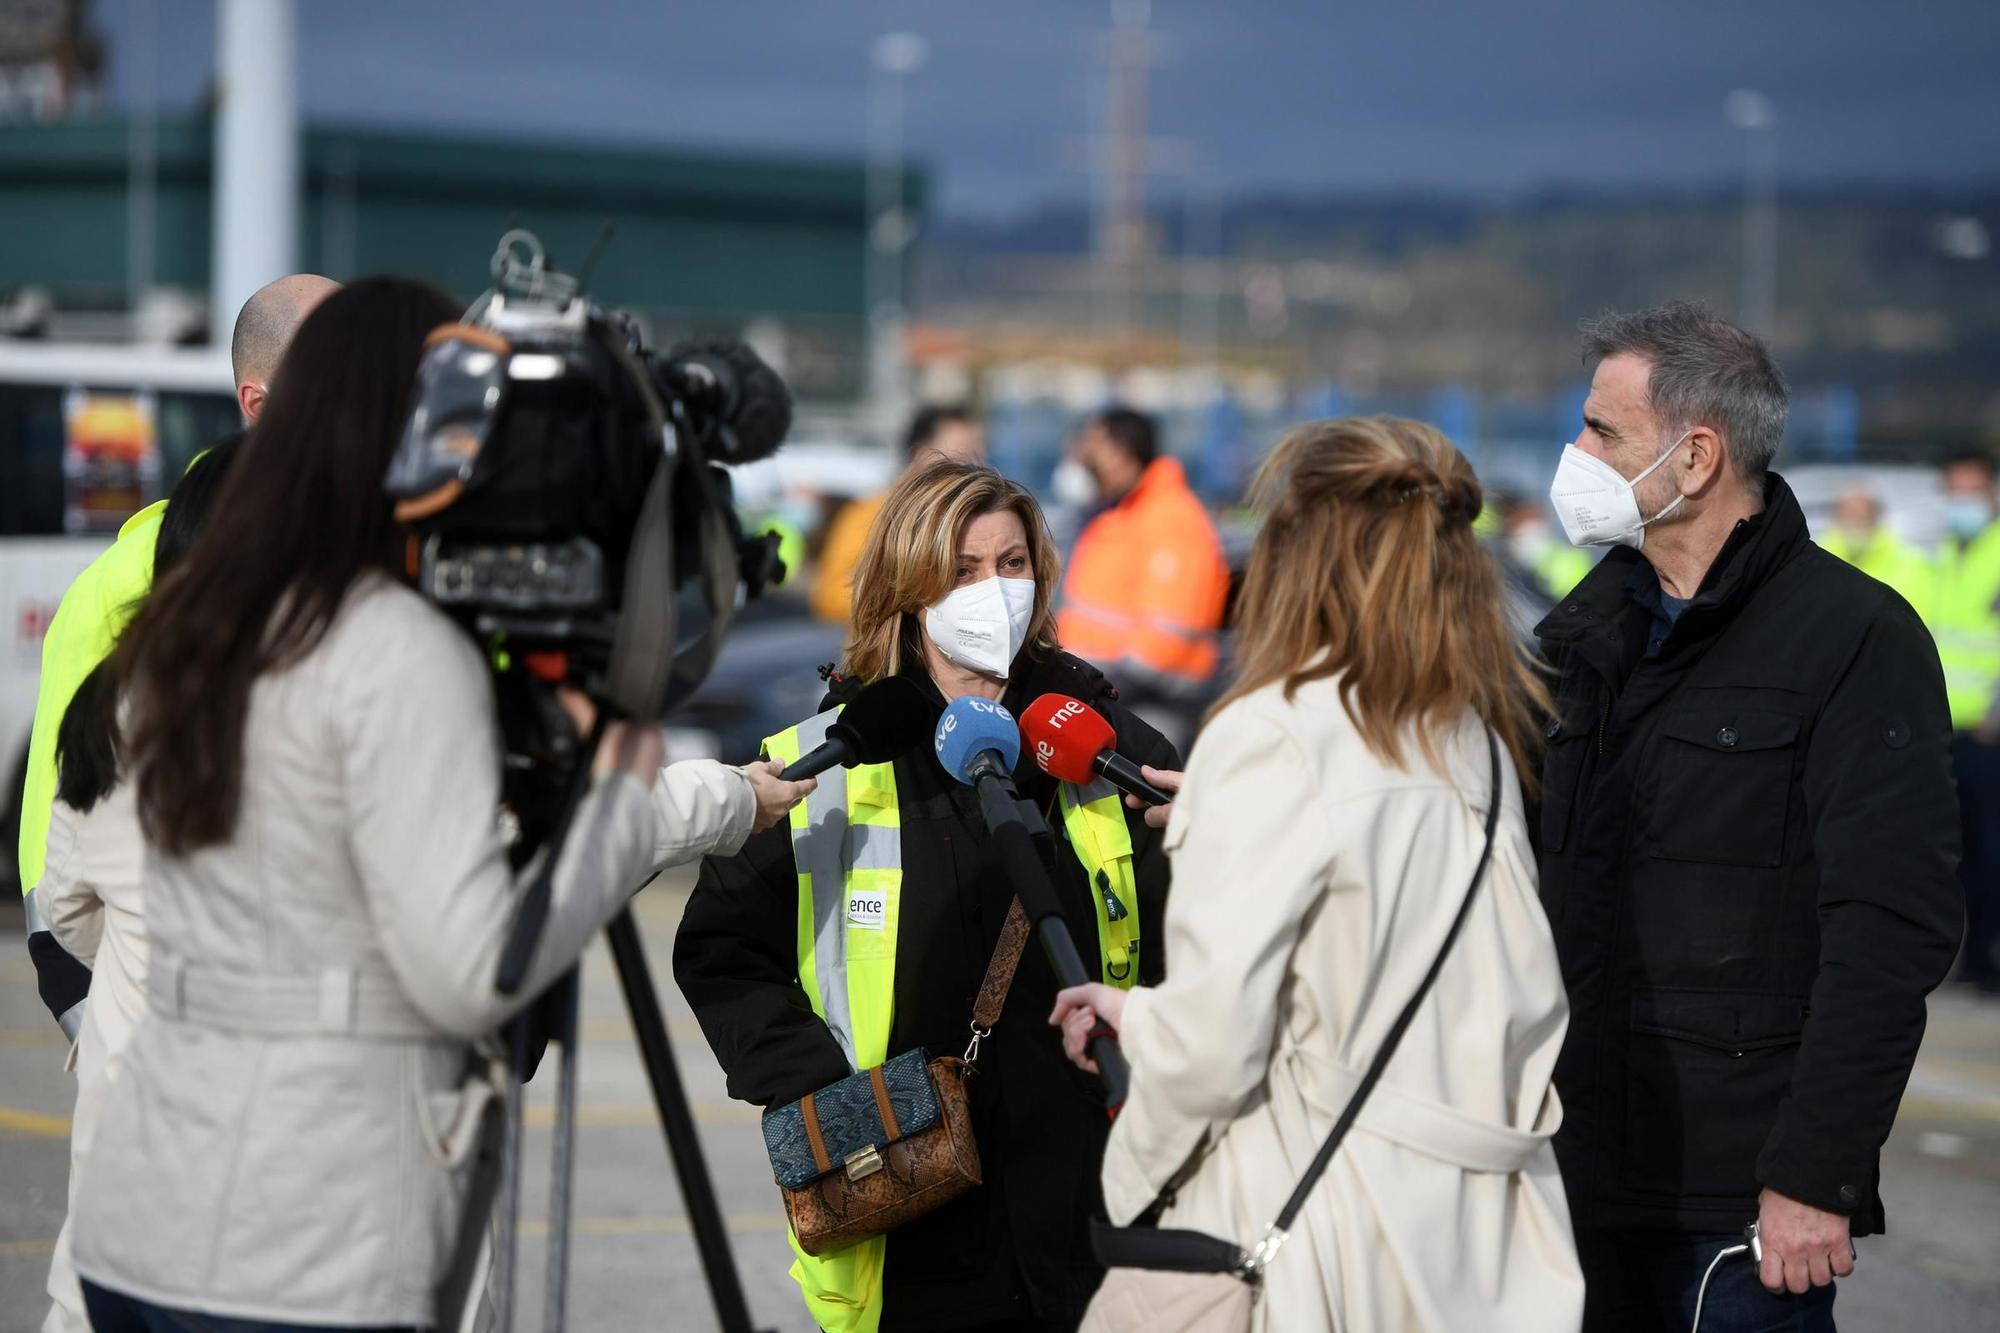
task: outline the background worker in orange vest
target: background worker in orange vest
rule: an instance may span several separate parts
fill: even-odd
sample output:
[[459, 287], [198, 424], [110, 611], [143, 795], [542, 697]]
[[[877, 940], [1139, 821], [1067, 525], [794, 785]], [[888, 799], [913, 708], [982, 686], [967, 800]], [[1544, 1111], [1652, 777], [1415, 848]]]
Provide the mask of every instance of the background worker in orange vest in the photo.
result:
[[[850, 617], [853, 576], [874, 520], [888, 492], [886, 488], [881, 492], [847, 502], [832, 518], [819, 557], [810, 597], [811, 610], [820, 619], [844, 624]], [[978, 465], [986, 461], [986, 449], [981, 425], [966, 407], [933, 404], [920, 409], [911, 420], [903, 439], [906, 473], [941, 459]]]
[[1230, 577], [1215, 525], [1177, 460], [1159, 456], [1156, 426], [1148, 416], [1119, 406], [1103, 411], [1086, 424], [1073, 447], [1073, 456], [1091, 473], [1102, 508], [1084, 527], [1070, 559], [1059, 612], [1058, 633], [1065, 648], [1101, 664], [1127, 699], [1172, 703], [1196, 697], [1218, 669], [1218, 639]]

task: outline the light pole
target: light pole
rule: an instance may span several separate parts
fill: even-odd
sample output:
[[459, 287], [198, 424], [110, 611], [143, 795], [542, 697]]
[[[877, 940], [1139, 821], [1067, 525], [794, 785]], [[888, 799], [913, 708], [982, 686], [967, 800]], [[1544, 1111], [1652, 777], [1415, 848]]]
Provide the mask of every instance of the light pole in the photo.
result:
[[154, 283], [156, 230], [158, 21], [157, 0], [135, 0], [131, 7], [132, 43], [135, 54], [128, 106], [127, 260], [128, 302], [136, 329], [141, 308]]
[[1777, 155], [1775, 110], [1769, 98], [1755, 90], [1739, 89], [1725, 97], [1723, 111], [1730, 123], [1744, 134], [1745, 153], [1743, 217], [1743, 255], [1739, 317], [1748, 329], [1769, 340], [1775, 332], [1777, 241]]
[[905, 203], [904, 156], [905, 78], [923, 66], [928, 57], [928, 41], [915, 33], [893, 32], [878, 36], [871, 46], [869, 87], [866, 254], [865, 273], [870, 407], [878, 428], [889, 433], [904, 411], [908, 389], [903, 347], [906, 318], [904, 272], [912, 226]]
[[220, 102], [215, 120], [213, 252], [210, 318], [211, 342], [227, 345], [232, 325], [243, 302], [261, 286], [296, 269], [299, 228], [300, 162], [296, 20], [294, 0], [218, 0], [216, 29]]

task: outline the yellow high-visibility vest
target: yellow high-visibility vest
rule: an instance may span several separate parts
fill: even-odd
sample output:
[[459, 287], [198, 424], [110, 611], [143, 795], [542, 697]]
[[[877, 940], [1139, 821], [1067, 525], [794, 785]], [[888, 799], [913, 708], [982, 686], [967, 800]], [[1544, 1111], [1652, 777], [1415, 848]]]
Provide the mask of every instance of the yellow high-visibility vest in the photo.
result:
[[1958, 730], [1971, 730], [1987, 718], [2000, 694], [2000, 592], [2000, 523], [1993, 523], [1969, 543], [1948, 542], [1940, 554], [1926, 618], [1935, 637], [1946, 680], [1952, 724]]
[[[826, 1022], [853, 1070], [868, 1069], [886, 1060], [894, 1010], [894, 977], [903, 875], [899, 807], [892, 762], [828, 770], [813, 793], [790, 811], [790, 829], [798, 882], [797, 947], [799, 979], [815, 1013]], [[1060, 802], [1067, 839], [1094, 888], [1101, 975], [1106, 983], [1127, 989], [1135, 983], [1141, 944], [1133, 847], [1119, 790], [1101, 780], [1082, 787], [1062, 783]], [[875, 1237], [830, 1254], [807, 1256], [792, 1236], [794, 1276], [812, 1316], [827, 1333], [876, 1333], [882, 1314], [886, 1237]], [[837, 708], [765, 740], [764, 754], [788, 765], [824, 740]]]
[[140, 510], [124, 522], [114, 543], [87, 566], [65, 592], [44, 637], [36, 705], [31, 730], [18, 841], [19, 868], [23, 890], [31, 893], [43, 873], [49, 822], [57, 781], [56, 732], [79, 685], [109, 654], [137, 606], [151, 589], [155, 546], [167, 501], [161, 500]]
[[1835, 528], [1815, 540], [1828, 552], [1895, 590], [1928, 622], [1930, 604], [1936, 585], [1936, 570], [1922, 555], [1885, 529], [1877, 529], [1866, 541], [1856, 542], [1843, 530]]

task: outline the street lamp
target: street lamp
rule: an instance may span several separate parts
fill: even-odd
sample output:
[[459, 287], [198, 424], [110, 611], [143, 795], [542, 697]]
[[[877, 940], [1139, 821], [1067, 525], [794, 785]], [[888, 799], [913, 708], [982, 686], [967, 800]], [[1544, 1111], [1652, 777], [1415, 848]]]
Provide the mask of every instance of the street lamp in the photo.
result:
[[1739, 316], [1748, 329], [1768, 339], [1775, 331], [1777, 240], [1777, 177], [1776, 112], [1769, 98], [1755, 90], [1739, 89], [1725, 97], [1722, 110], [1730, 123], [1744, 134], [1745, 160], [1743, 215], [1743, 251]]
[[903, 281], [907, 247], [914, 232], [904, 200], [904, 79], [925, 65], [930, 49], [924, 37], [906, 31], [880, 34], [871, 45], [869, 89], [866, 254], [866, 289], [870, 402], [881, 428], [889, 431], [902, 412], [907, 388], [903, 362], [906, 312]]

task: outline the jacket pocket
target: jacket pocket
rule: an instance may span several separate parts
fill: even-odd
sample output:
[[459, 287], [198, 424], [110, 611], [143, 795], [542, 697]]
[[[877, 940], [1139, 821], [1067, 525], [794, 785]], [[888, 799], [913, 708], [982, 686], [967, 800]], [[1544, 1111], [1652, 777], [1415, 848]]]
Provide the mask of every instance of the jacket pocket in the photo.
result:
[[1758, 1193], [1754, 1166], [1788, 1090], [1808, 1006], [1803, 999], [1760, 992], [1641, 990], [1632, 997], [1627, 1056], [1627, 1103], [1623, 1152], [1625, 1183], [1636, 1194], [1670, 1197], [1748, 1198]]
[[1794, 715], [1746, 710], [1704, 709], [1670, 713], [1661, 724], [1663, 740], [1655, 755], [1659, 783], [1651, 805], [1652, 853], [1671, 859], [1767, 868], [1782, 865], [1799, 721]]
[[1557, 710], [1549, 719], [1543, 733], [1546, 744], [1540, 799], [1540, 850], [1548, 853], [1561, 852], [1566, 845], [1581, 777], [1599, 719], [1599, 705], [1593, 700], [1572, 699], [1559, 701]]

